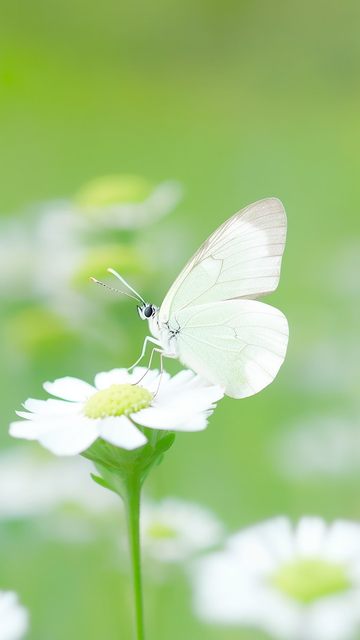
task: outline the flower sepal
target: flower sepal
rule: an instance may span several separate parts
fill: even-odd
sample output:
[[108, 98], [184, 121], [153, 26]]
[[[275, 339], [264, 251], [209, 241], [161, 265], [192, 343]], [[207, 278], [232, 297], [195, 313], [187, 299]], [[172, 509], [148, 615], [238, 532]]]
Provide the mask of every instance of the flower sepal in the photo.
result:
[[92, 446], [82, 453], [82, 456], [92, 461], [95, 465], [101, 477], [92, 475], [93, 480], [98, 484], [113, 491], [124, 498], [124, 490], [130, 476], [138, 475], [141, 486], [152, 468], [161, 463], [164, 453], [173, 445], [176, 433], [145, 428], [144, 431], [148, 441], [144, 446], [132, 451], [128, 451], [117, 447], [99, 438]]

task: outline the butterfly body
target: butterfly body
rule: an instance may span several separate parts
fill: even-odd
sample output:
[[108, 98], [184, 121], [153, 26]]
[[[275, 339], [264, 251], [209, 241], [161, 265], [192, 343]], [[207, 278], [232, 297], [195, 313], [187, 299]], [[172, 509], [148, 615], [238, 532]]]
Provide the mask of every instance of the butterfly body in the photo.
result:
[[[139, 316], [143, 319], [147, 319], [149, 324], [149, 328], [152, 335], [162, 348], [164, 352], [169, 356], [178, 357], [177, 343], [176, 338], [180, 332], [180, 326], [172, 326], [169, 320], [164, 321], [160, 321], [159, 313], [160, 308], [153, 304], [146, 303], [142, 307], [138, 307]], [[146, 313], [150, 313], [151, 310], [151, 315], [146, 315]]]

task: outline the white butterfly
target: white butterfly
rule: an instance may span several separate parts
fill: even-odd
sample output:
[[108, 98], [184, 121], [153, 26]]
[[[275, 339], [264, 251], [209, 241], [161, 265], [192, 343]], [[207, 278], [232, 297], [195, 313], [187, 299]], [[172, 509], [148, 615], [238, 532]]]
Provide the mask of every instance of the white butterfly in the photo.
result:
[[136, 364], [143, 358], [148, 341], [153, 343], [159, 348], [153, 350], [149, 364], [155, 351], [160, 351], [162, 357], [177, 358], [184, 365], [200, 374], [210, 382], [221, 386], [226, 394], [235, 398], [243, 398], [255, 394], [272, 382], [285, 358], [289, 334], [287, 320], [280, 311], [256, 299], [274, 291], [278, 286], [282, 256], [286, 237], [286, 214], [282, 204], [277, 198], [268, 198], [250, 205], [234, 215], [220, 226], [203, 244], [185, 266], [168, 292], [160, 308], [153, 304], [146, 303], [117, 273], [108, 269], [137, 295], [142, 305], [137, 307], [140, 317], [148, 320], [152, 335], [145, 338], [142, 353]]

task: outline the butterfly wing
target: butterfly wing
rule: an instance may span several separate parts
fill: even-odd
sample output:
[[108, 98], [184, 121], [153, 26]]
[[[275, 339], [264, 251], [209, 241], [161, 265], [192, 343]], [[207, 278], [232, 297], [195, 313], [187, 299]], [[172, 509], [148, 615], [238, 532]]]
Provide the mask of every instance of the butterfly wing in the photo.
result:
[[166, 322], [177, 311], [191, 306], [237, 298], [256, 298], [267, 295], [275, 290], [279, 282], [281, 261], [286, 239], [286, 214], [282, 204], [277, 198], [268, 198], [250, 205], [233, 216], [224, 223], [209, 237], [188, 262], [168, 292], [161, 306], [159, 316], [160, 322]]
[[272, 382], [284, 360], [288, 341], [288, 324], [284, 315], [273, 307], [258, 301], [237, 299], [184, 308], [173, 315], [180, 328], [177, 338], [178, 357], [183, 364], [199, 373], [211, 382], [222, 387], [227, 395], [236, 398], [242, 398], [255, 394]]

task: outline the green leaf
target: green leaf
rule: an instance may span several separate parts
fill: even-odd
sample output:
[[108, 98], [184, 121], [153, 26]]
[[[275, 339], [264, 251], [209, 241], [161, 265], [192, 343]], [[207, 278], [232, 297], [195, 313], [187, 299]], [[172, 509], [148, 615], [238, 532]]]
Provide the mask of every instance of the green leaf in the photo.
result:
[[155, 448], [156, 456], [159, 456], [166, 452], [173, 444], [175, 440], [176, 435], [174, 432], [170, 432], [159, 440]]
[[94, 482], [99, 485], [112, 491], [114, 491], [114, 489], [102, 478], [94, 474], [90, 473], [90, 475]]

